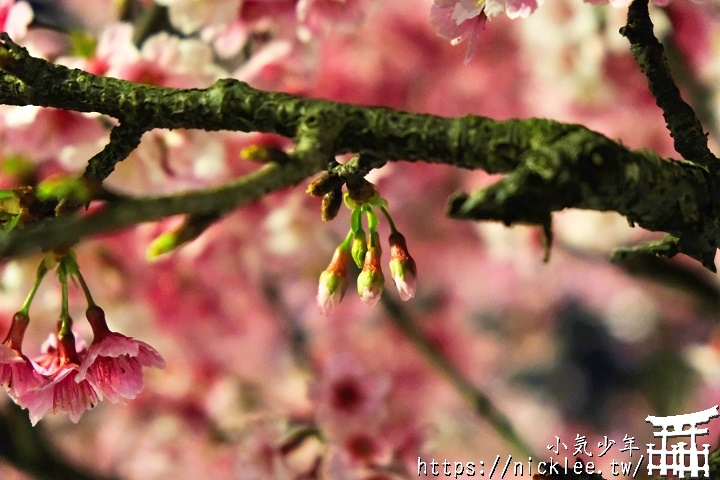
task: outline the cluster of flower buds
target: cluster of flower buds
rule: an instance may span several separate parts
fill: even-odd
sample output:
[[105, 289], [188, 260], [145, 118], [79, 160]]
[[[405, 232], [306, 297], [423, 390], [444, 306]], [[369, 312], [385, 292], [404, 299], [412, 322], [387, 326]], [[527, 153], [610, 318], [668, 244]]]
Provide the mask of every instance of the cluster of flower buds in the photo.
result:
[[[103, 310], [95, 304], [73, 254], [69, 252], [61, 255], [49, 254], [39, 267], [35, 284], [21, 309], [14, 315], [7, 337], [0, 346], [0, 384], [6, 388], [9, 395], [17, 404], [28, 409], [32, 425], [49, 413], [65, 413], [76, 423], [85, 411], [92, 408], [103, 398], [116, 402], [123, 399], [133, 399], [143, 388], [142, 366], [164, 368], [165, 362], [157, 351], [145, 343], [112, 331], [108, 328]], [[43, 355], [31, 360], [22, 351], [23, 336], [29, 323], [29, 308], [40, 284], [48, 271], [56, 268], [62, 289], [62, 306], [56, 334], [51, 334], [42, 347]], [[75, 279], [82, 288], [89, 305], [86, 314], [93, 332], [93, 340], [89, 347], [75, 338], [68, 309], [68, 277]]]
[[81, 177], [65, 176], [58, 175], [49, 177], [35, 187], [27, 186], [18, 187], [8, 190], [0, 190], [0, 232], [6, 233], [27, 222], [37, 220], [45, 217], [59, 215], [89, 202], [91, 198], [93, 186], [91, 182]]
[[[317, 300], [321, 310], [327, 315], [343, 298], [348, 286], [347, 267], [351, 259], [361, 270], [357, 280], [357, 287], [361, 300], [370, 305], [375, 305], [380, 299], [384, 284], [384, 276], [381, 265], [382, 250], [377, 229], [379, 221], [376, 211], [381, 211], [388, 221], [391, 231], [389, 239], [390, 249], [390, 271], [401, 298], [406, 301], [412, 298], [415, 292], [416, 264], [408, 251], [404, 236], [397, 229], [387, 210], [387, 202], [378, 195], [377, 187], [363, 179], [359, 186], [344, 195], [345, 204], [352, 211], [350, 231], [345, 239], [336, 249], [332, 260], [327, 268], [320, 276]], [[368, 233], [363, 228], [363, 216], [366, 216]]]

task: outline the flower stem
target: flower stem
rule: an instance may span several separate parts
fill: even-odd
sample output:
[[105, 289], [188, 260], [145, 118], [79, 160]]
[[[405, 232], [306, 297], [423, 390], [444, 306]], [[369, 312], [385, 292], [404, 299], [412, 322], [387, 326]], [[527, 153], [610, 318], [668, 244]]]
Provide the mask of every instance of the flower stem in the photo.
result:
[[379, 221], [377, 217], [373, 211], [371, 207], [367, 206], [369, 207], [366, 207], [366, 213], [368, 225], [368, 230], [369, 230], [371, 234], [376, 231]]
[[398, 232], [393, 221], [389, 213], [385, 207], [384, 206], [380, 206], [380, 208], [382, 212], [386, 218], [390, 226], [391, 230], [392, 233]]
[[352, 228], [351, 228], [345, 239], [341, 244], [342, 247], [348, 249], [350, 248], [354, 237], [354, 232]]
[[361, 217], [363, 208], [362, 206], [358, 206], [352, 209], [351, 220], [351, 231], [356, 232], [362, 229]]
[[60, 326], [58, 334], [60, 336], [71, 334], [72, 322], [69, 313], [68, 286], [67, 283], [67, 272], [66, 257], [58, 264], [58, 271], [59, 281], [61, 285], [62, 301], [60, 319]]
[[21, 308], [21, 309], [18, 311], [26, 316], [29, 316], [29, 310], [30, 306], [39, 287], [44, 277], [47, 272], [47, 268], [44, 263], [44, 261], [42, 261], [39, 266], [37, 271], [36, 278], [35, 282], [31, 290]]
[[78, 267], [74, 269], [74, 273], [83, 291], [87, 301], [88, 307], [92, 307], [96, 306], [88, 286]]

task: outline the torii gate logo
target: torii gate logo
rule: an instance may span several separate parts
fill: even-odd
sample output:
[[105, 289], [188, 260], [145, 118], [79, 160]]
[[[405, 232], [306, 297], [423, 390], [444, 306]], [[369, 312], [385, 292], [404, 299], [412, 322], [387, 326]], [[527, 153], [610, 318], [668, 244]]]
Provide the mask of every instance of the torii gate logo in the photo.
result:
[[[709, 478], [709, 444], [703, 444], [703, 449], [698, 450], [695, 437], [708, 435], [708, 428], [697, 429], [698, 425], [705, 425], [712, 419], [720, 416], [718, 404], [716, 406], [703, 411], [693, 413], [663, 417], [648, 416], [645, 421], [662, 430], [654, 433], [654, 437], [661, 437], [661, 445], [660, 449], [655, 449], [655, 444], [647, 444], [649, 460], [648, 475], [655, 473], [664, 476], [670, 473], [681, 478], [689, 473], [691, 478], [698, 478], [701, 472]], [[668, 449], [667, 438], [688, 437], [689, 443], [679, 442]], [[653, 462], [657, 459], [658, 463]]]

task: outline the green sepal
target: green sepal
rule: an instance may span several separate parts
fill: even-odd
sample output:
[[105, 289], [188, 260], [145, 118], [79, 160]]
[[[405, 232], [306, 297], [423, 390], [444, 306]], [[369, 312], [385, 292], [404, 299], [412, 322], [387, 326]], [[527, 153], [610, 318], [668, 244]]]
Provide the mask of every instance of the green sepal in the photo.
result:
[[0, 221], [2, 224], [2, 232], [6, 234], [10, 232], [15, 228], [19, 225], [20, 215], [9, 215], [9, 219], [7, 221], [3, 221], [2, 214], [0, 214]]
[[380, 208], [387, 208], [389, 204], [388, 201], [381, 197], [380, 195], [376, 194], [367, 201], [368, 204], [375, 207]]
[[354, 239], [352, 245], [351, 254], [358, 268], [362, 268], [368, 248], [366, 235], [364, 231], [361, 226], [358, 230], [354, 231]]
[[366, 208], [366, 215], [368, 224], [368, 228], [371, 234], [375, 232], [379, 223], [379, 219], [378, 218], [372, 210], [371, 208]]
[[[351, 220], [351, 231], [355, 234], [357, 232], [362, 230], [361, 215], [362, 215], [363, 207], [361, 206], [357, 206], [352, 209]], [[347, 195], [344, 197], [347, 198]]]

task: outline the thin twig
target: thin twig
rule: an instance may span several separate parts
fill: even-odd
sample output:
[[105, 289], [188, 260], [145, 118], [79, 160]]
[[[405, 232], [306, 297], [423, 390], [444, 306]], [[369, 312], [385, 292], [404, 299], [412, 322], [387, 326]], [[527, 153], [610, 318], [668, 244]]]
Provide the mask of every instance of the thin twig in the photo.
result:
[[416, 324], [403, 306], [388, 295], [382, 295], [381, 303], [388, 313], [391, 321], [408, 339], [426, 359], [430, 363], [442, 374], [443, 374], [458, 391], [471, 405], [476, 414], [485, 419], [494, 430], [506, 441], [524, 455], [534, 457], [533, 451], [515, 430], [507, 417], [495, 407], [489, 397], [476, 387], [450, 362], [435, 348], [427, 337]]
[[663, 113], [668, 128], [674, 140], [676, 151], [685, 158], [714, 171], [718, 171], [718, 160], [708, 148], [706, 135], [692, 108], [683, 100], [669, 70], [663, 47], [653, 33], [653, 25], [649, 15], [648, 4], [649, 0], [634, 0], [629, 7], [626, 25], [619, 32], [628, 39], [631, 45], [631, 51], [643, 72], [647, 76], [649, 87]]

